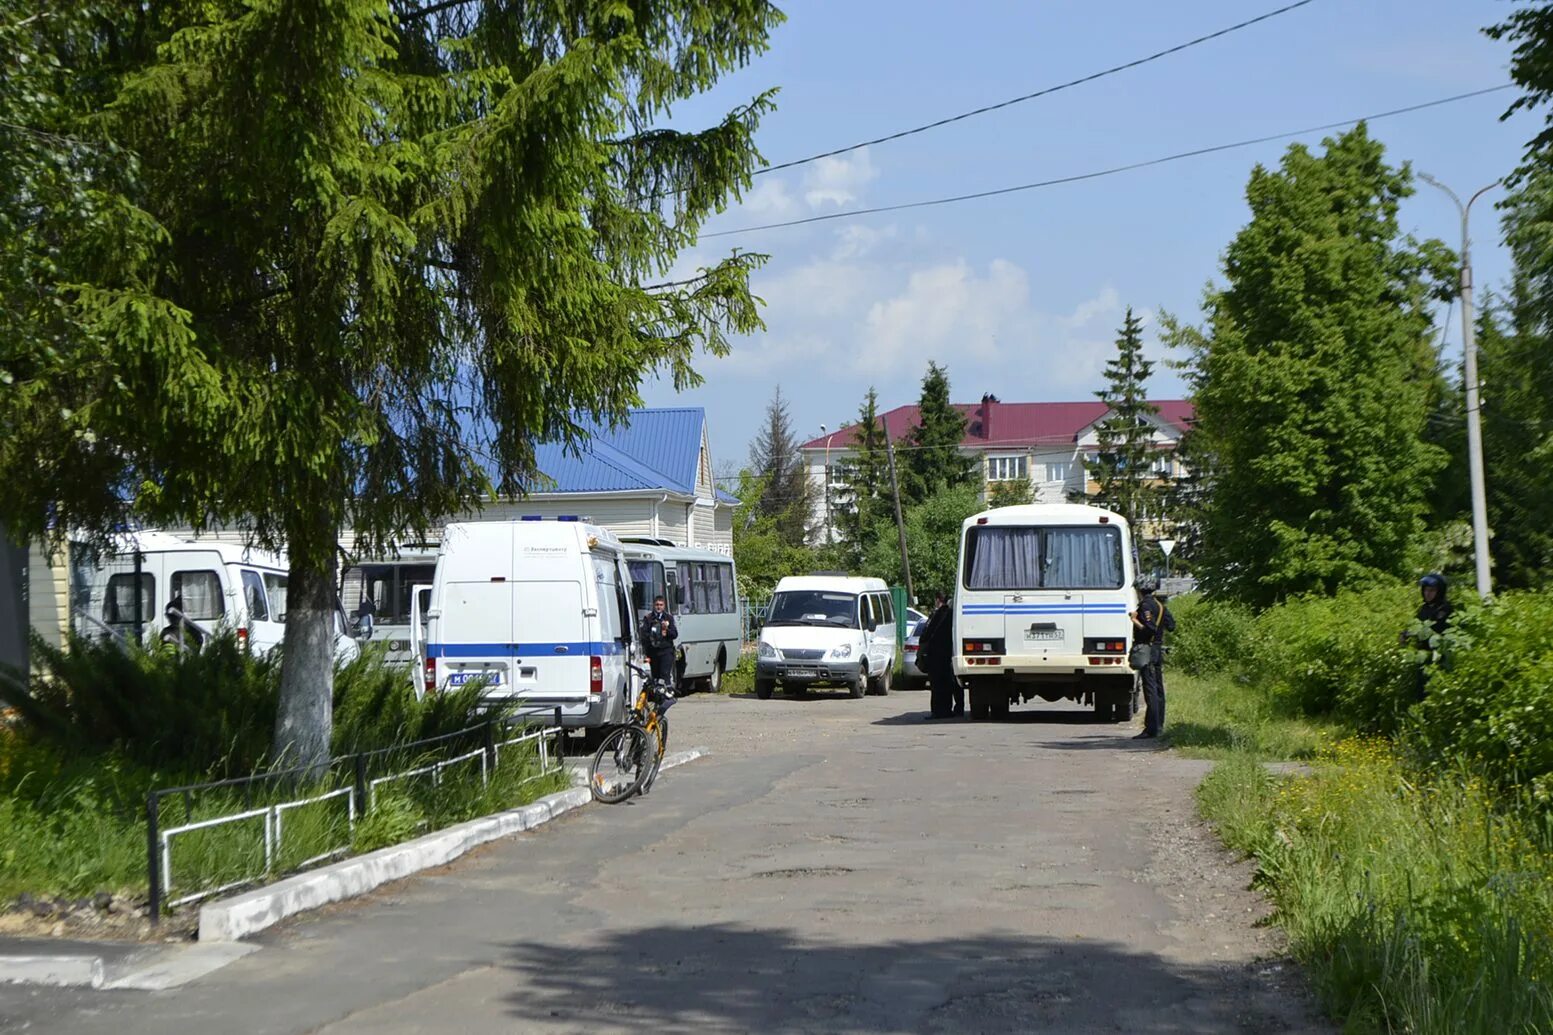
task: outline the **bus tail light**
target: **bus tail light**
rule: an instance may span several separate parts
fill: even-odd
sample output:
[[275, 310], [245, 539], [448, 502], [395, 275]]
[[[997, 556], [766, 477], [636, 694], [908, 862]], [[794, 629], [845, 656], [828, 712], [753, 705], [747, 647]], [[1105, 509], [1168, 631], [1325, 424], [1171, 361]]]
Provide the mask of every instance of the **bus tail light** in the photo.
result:
[[589, 660], [589, 674], [590, 684], [589, 688], [590, 694], [599, 695], [603, 693], [604, 685], [602, 658], [598, 656], [592, 656]]

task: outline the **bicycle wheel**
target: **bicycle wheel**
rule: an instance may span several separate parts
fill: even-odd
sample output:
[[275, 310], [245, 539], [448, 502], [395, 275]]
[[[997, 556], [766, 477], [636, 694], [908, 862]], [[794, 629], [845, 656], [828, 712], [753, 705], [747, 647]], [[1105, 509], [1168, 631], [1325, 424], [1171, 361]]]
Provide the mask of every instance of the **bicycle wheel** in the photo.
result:
[[669, 727], [666, 716], [661, 714], [657, 717], [655, 741], [648, 774], [641, 787], [641, 793], [645, 794], [650, 790], [658, 775], [666, 752], [669, 734]]
[[589, 784], [594, 799], [604, 803], [620, 803], [639, 790], [651, 768], [655, 766], [655, 745], [645, 729], [637, 724], [619, 727], [607, 736], [594, 755], [589, 771]]

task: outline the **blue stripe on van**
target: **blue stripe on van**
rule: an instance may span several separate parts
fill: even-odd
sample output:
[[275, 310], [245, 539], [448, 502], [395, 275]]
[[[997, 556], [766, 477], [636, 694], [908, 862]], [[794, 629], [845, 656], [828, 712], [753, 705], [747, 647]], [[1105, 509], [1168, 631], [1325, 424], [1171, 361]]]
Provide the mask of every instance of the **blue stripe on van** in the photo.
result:
[[967, 615], [1026, 615], [1061, 614], [1127, 614], [1127, 604], [1069, 605], [966, 605], [962, 612]]
[[458, 643], [426, 644], [427, 656], [445, 658], [471, 658], [561, 656], [602, 656], [624, 654], [627, 648], [616, 642], [586, 641], [569, 642], [517, 643]]

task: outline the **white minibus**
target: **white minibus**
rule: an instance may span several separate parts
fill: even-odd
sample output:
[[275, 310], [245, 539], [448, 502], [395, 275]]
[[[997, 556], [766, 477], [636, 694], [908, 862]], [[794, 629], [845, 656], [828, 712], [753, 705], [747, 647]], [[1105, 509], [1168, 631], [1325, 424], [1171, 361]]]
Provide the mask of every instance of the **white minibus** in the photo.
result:
[[419, 598], [413, 593], [410, 633], [419, 659], [423, 692], [437, 692], [478, 679], [486, 685], [485, 697], [517, 699], [517, 713], [551, 721], [558, 709], [564, 727], [593, 727], [623, 722], [639, 682], [630, 665], [637, 658], [630, 581], [622, 544], [607, 530], [574, 519], [524, 520], [450, 523], [444, 531], [425, 614], [426, 642], [418, 639]]
[[781, 578], [775, 589], [758, 639], [755, 690], [758, 699], [769, 699], [779, 682], [788, 690], [816, 686], [841, 686], [856, 698], [870, 691], [887, 695], [895, 662], [896, 635], [893, 603], [888, 585], [881, 579], [826, 575]]
[[1093, 506], [1065, 504], [1000, 507], [972, 516], [963, 523], [954, 608], [954, 672], [966, 685], [972, 718], [1006, 715], [1012, 703], [1037, 697], [1050, 702], [1067, 699], [1090, 704], [1099, 719], [1130, 720], [1136, 705], [1136, 678], [1127, 661], [1133, 631], [1128, 613], [1136, 610], [1136, 555], [1127, 522], [1121, 515]]
[[715, 551], [678, 547], [661, 540], [625, 538], [627, 562], [632, 579], [632, 598], [638, 620], [648, 612], [655, 596], [663, 595], [675, 617], [679, 635], [677, 642], [677, 684], [684, 689], [692, 683], [714, 692], [720, 689], [723, 674], [738, 661], [742, 631], [733, 558]]
[[[282, 643], [287, 611], [288, 562], [284, 556], [257, 548], [212, 541], [189, 541], [158, 531], [140, 531], [117, 536], [109, 548], [78, 569], [85, 582], [86, 607], [75, 615], [76, 633], [95, 638], [110, 636], [125, 641], [133, 639], [137, 625], [144, 644], [163, 643], [198, 648], [220, 629], [230, 629], [255, 652], [266, 653]], [[344, 613], [336, 606], [336, 659], [347, 662], [360, 651], [349, 633]]]

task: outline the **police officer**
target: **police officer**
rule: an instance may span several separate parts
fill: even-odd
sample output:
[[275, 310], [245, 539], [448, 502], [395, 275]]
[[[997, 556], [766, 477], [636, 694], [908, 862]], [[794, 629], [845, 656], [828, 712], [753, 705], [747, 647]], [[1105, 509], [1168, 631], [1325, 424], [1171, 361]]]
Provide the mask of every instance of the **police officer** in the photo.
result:
[[944, 719], [964, 712], [963, 694], [953, 670], [953, 618], [946, 596], [941, 592], [935, 595], [935, 610], [925, 624], [919, 639], [918, 664], [925, 667], [930, 680], [930, 713], [927, 719]]
[[1428, 677], [1427, 668], [1428, 663], [1439, 663], [1440, 657], [1434, 637], [1444, 633], [1453, 614], [1453, 606], [1447, 599], [1448, 583], [1444, 576], [1438, 573], [1428, 573], [1420, 579], [1419, 584], [1422, 602], [1415, 616], [1417, 623], [1430, 631], [1426, 634], [1422, 629], [1405, 631], [1400, 635], [1399, 642], [1404, 646], [1414, 640], [1416, 649], [1429, 652], [1426, 663], [1418, 668], [1415, 678], [1415, 690], [1420, 700], [1425, 695]]
[[674, 683], [676, 644], [678, 633], [674, 617], [667, 609], [665, 596], [659, 595], [654, 598], [652, 610], [643, 618], [640, 631], [642, 640], [650, 665], [652, 678]]
[[1158, 582], [1151, 576], [1141, 576], [1136, 584], [1141, 597], [1138, 609], [1129, 616], [1133, 624], [1135, 643], [1152, 645], [1151, 662], [1140, 671], [1145, 701], [1145, 729], [1134, 739], [1153, 739], [1163, 731], [1165, 712], [1165, 694], [1162, 671], [1163, 649], [1165, 633], [1175, 631], [1175, 620], [1163, 602], [1155, 596]]

